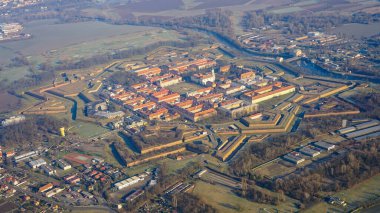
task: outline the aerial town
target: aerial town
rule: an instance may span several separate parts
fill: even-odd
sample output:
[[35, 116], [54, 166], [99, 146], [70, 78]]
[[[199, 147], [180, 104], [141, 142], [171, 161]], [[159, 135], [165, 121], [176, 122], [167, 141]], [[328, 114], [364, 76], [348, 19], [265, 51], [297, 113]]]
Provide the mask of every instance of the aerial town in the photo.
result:
[[[282, 17], [260, 11], [252, 12], [246, 11], [242, 23], [242, 30], [233, 37], [211, 27], [202, 28], [194, 24], [199, 19], [188, 21], [174, 19], [169, 23], [157, 18], [143, 20], [144, 27], [160, 28], [160, 31], [136, 32], [134, 49], [116, 50], [105, 56], [100, 54], [103, 44], [86, 41], [69, 44], [64, 51], [58, 48], [45, 50], [38, 57], [18, 52], [8, 65], [0, 65], [0, 78], [2, 73], [27, 67], [28, 73], [24, 78], [9, 84], [10, 80], [1, 81], [5, 91], [0, 93], [0, 167], [0, 206], [3, 212], [356, 212], [375, 212], [379, 209], [380, 153], [379, 66], [374, 43], [380, 34], [362, 40], [311, 25], [304, 29], [295, 29], [293, 16]], [[39, 35], [26, 23], [9, 18], [0, 25], [0, 47], [9, 51], [16, 43], [7, 46], [7, 42], [34, 42]], [[31, 8], [39, 18], [41, 10], [53, 16], [45, 6], [54, 6], [50, 1], [5, 1], [0, 4], [0, 8], [13, 8], [17, 13], [22, 8]], [[158, 39], [164, 33], [172, 33], [176, 40], [164, 41], [138, 48], [137, 36]], [[99, 48], [97, 54], [87, 59], [80, 58], [77, 50], [88, 43]], [[77, 17], [73, 23], [90, 21], [95, 8], [86, 9], [82, 18]], [[70, 21], [70, 4], [64, 2], [60, 20]], [[378, 22], [378, 16], [362, 15], [356, 19]], [[205, 21], [216, 13], [223, 18], [223, 11], [206, 11]], [[112, 17], [101, 21], [115, 21]], [[112, 45], [118, 38], [105, 44]], [[362, 72], [363, 66], [372, 67]], [[65, 27], [68, 23], [58, 23]]]

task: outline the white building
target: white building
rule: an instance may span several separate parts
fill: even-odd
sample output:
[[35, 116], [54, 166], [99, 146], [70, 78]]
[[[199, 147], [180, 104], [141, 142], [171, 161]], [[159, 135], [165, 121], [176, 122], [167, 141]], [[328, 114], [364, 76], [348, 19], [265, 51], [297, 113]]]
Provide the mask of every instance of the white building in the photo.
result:
[[142, 180], [144, 179], [142, 179], [137, 176], [132, 176], [134, 177], [131, 177], [122, 181], [115, 183], [115, 187], [119, 190], [120, 190], [127, 187], [137, 183]]
[[28, 163], [31, 168], [35, 169], [41, 167], [42, 165], [46, 165], [47, 164], [45, 160], [41, 158], [40, 159], [31, 161]]
[[51, 197], [63, 191], [65, 189], [59, 188], [55, 188], [51, 190], [47, 192], [46, 192], [45, 196], [47, 197]]
[[26, 117], [25, 119], [25, 116], [21, 115], [17, 116], [13, 116], [8, 118], [9, 119], [4, 119], [1, 123], [2, 126], [4, 127], [14, 125], [22, 122], [25, 121]]
[[32, 152], [28, 152], [14, 157], [14, 160], [16, 163], [22, 161], [29, 159], [38, 155], [38, 152], [36, 151], [30, 151]]
[[319, 142], [314, 143], [314, 147], [315, 146], [322, 149], [329, 151], [335, 148], [335, 145], [333, 144], [328, 143], [323, 141], [319, 141]]
[[320, 152], [309, 147], [304, 147], [300, 149], [300, 152], [305, 155], [312, 157], [315, 157], [319, 155], [320, 153]]
[[67, 170], [73, 167], [68, 163], [65, 161], [61, 159], [60, 159], [56, 161], [58, 162], [57, 163], [60, 168], [64, 170]]
[[191, 76], [191, 80], [194, 82], [205, 86], [209, 82], [213, 83], [214, 81], [215, 83], [215, 74], [213, 69], [211, 72], [212, 73], [206, 74], [202, 74], [198, 73]]
[[51, 166], [47, 165], [41, 165], [41, 169], [43, 170], [45, 174], [49, 175], [53, 175], [56, 174], [56, 170], [54, 170]]

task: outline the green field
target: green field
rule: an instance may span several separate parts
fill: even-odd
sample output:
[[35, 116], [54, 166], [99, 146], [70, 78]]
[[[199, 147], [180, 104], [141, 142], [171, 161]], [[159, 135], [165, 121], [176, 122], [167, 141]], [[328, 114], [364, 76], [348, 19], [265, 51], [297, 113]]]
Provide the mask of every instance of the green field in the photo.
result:
[[60, 24], [53, 20], [26, 22], [24, 32], [34, 35], [31, 39], [16, 41], [5, 42], [0, 44], [0, 66], [4, 67], [0, 74], [0, 80], [6, 79], [10, 82], [21, 78], [28, 74], [28, 67], [10, 68], [6, 66], [10, 63], [10, 59], [20, 55], [27, 57], [32, 67], [36, 67], [42, 63], [49, 63], [53, 64], [65, 60], [77, 60], [103, 54], [110, 53], [120, 50], [126, 50], [136, 48], [141, 48], [154, 43], [162, 41], [176, 41], [180, 40], [184, 37], [176, 31], [153, 27], [134, 26], [126, 25], [113, 25], [95, 21], [87, 22]]
[[98, 125], [91, 123], [79, 121], [74, 121], [70, 124], [72, 125], [72, 129], [70, 131], [78, 134], [82, 137], [89, 138], [97, 136], [107, 132], [108, 130]]
[[184, 82], [182, 82], [180, 83], [166, 87], [170, 90], [174, 92], [176, 92], [180, 94], [186, 94], [188, 92], [192, 92], [197, 90], [201, 88], [202, 88], [202, 86], [192, 83]]
[[291, 200], [281, 203], [277, 206], [255, 203], [239, 197], [233, 193], [230, 189], [219, 185], [213, 185], [202, 181], [198, 181], [193, 192], [196, 195], [200, 197], [203, 201], [217, 209], [220, 212], [245, 212], [250, 213], [259, 212], [265, 208], [268, 212], [276, 212], [277, 209], [280, 212], [294, 212], [297, 210]]
[[281, 14], [290, 13], [297, 12], [305, 10], [304, 9], [300, 7], [284, 7], [286, 8], [277, 9], [269, 11], [276, 14]]
[[[370, 200], [375, 199], [380, 197], [380, 174], [377, 175], [363, 182], [358, 184], [351, 188], [346, 190], [343, 190], [333, 195], [346, 201], [349, 206], [357, 206], [361, 203]], [[343, 208], [327, 204], [326, 202], [322, 202], [306, 210], [305, 213], [315, 213], [323, 211], [324, 212], [333, 212], [331, 211], [340, 212], [345, 212], [348, 210]]]

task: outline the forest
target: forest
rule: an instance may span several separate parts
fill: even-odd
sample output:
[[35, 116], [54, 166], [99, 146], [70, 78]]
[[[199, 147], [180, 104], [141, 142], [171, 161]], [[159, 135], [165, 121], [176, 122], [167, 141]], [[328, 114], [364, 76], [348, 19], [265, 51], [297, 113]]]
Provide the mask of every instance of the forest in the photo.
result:
[[288, 34], [303, 35], [309, 32], [314, 31], [324, 31], [333, 27], [349, 23], [357, 23], [366, 24], [379, 21], [380, 17], [377, 15], [373, 15], [366, 13], [361, 12], [350, 15], [342, 14], [336, 13], [338, 14], [323, 14], [317, 15], [313, 13], [311, 14], [307, 13], [281, 14], [268, 13], [261, 10], [256, 11], [246, 12], [242, 20], [242, 25], [247, 29], [258, 28], [271, 25], [272, 27], [276, 27], [283, 30], [283, 33]]
[[230, 172], [235, 175], [243, 177], [246, 176], [250, 179], [255, 179], [256, 175], [252, 172], [252, 168], [258, 165], [263, 162], [271, 160], [283, 155], [291, 150], [291, 147], [302, 139], [301, 134], [293, 134], [286, 136], [275, 136], [269, 139], [269, 141], [265, 143], [254, 143], [250, 145], [248, 149], [242, 150], [242, 153], [234, 160], [229, 168]]
[[49, 140], [53, 141], [60, 138], [55, 137], [58, 136], [59, 130], [62, 127], [68, 127], [68, 120], [59, 120], [55, 118], [48, 116], [30, 116], [32, 117], [27, 117], [26, 121], [15, 125], [5, 127], [0, 129], [0, 145], [7, 147], [23, 147], [34, 146], [38, 145], [43, 141]]
[[360, 143], [354, 142], [348, 144], [346, 152], [341, 152], [335, 156], [326, 161], [322, 161], [313, 166], [313, 168], [305, 167], [298, 172], [294, 173], [283, 178], [279, 178], [273, 181], [269, 180], [265, 180], [258, 184], [261, 184], [276, 192], [283, 191], [290, 197], [297, 199], [306, 204], [318, 199], [320, 192], [335, 192], [346, 189], [379, 173], [380, 169], [380, 164], [378, 163], [380, 159], [380, 145], [378, 140], [371, 140]]

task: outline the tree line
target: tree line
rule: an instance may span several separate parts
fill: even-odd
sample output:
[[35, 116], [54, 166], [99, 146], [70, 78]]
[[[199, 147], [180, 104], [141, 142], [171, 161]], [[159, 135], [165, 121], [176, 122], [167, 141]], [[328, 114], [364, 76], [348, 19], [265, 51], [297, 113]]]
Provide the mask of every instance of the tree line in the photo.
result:
[[326, 14], [326, 13], [321, 14], [309, 13], [276, 14], [270, 13], [262, 10], [253, 11], [247, 12], [243, 16], [241, 24], [247, 29], [255, 28], [259, 28], [270, 25], [276, 27], [282, 28], [283, 33], [288, 34], [305, 34], [311, 31], [324, 31], [333, 27], [349, 23], [355, 23], [366, 24], [379, 21], [380, 20], [378, 15], [374, 15], [362, 12], [355, 13], [351, 15], [349, 15], [338, 13], [333, 14], [331, 13]]
[[235, 175], [242, 177], [247, 177], [250, 179], [256, 179], [256, 174], [252, 173], [252, 168], [262, 163], [276, 158], [285, 154], [290, 151], [293, 146], [305, 137], [300, 134], [292, 134], [285, 136], [274, 136], [268, 139], [267, 143], [254, 143], [249, 146], [248, 149], [242, 150], [242, 152], [231, 164], [229, 168], [229, 172]]
[[58, 135], [61, 127], [68, 127], [68, 120], [59, 120], [53, 117], [47, 116], [30, 116], [32, 117], [27, 117], [26, 121], [21, 123], [6, 127], [0, 128], [0, 142], [1, 146], [10, 147], [25, 147], [34, 146], [39, 144], [43, 141], [50, 140], [55, 141], [57, 138], [52, 135]]

